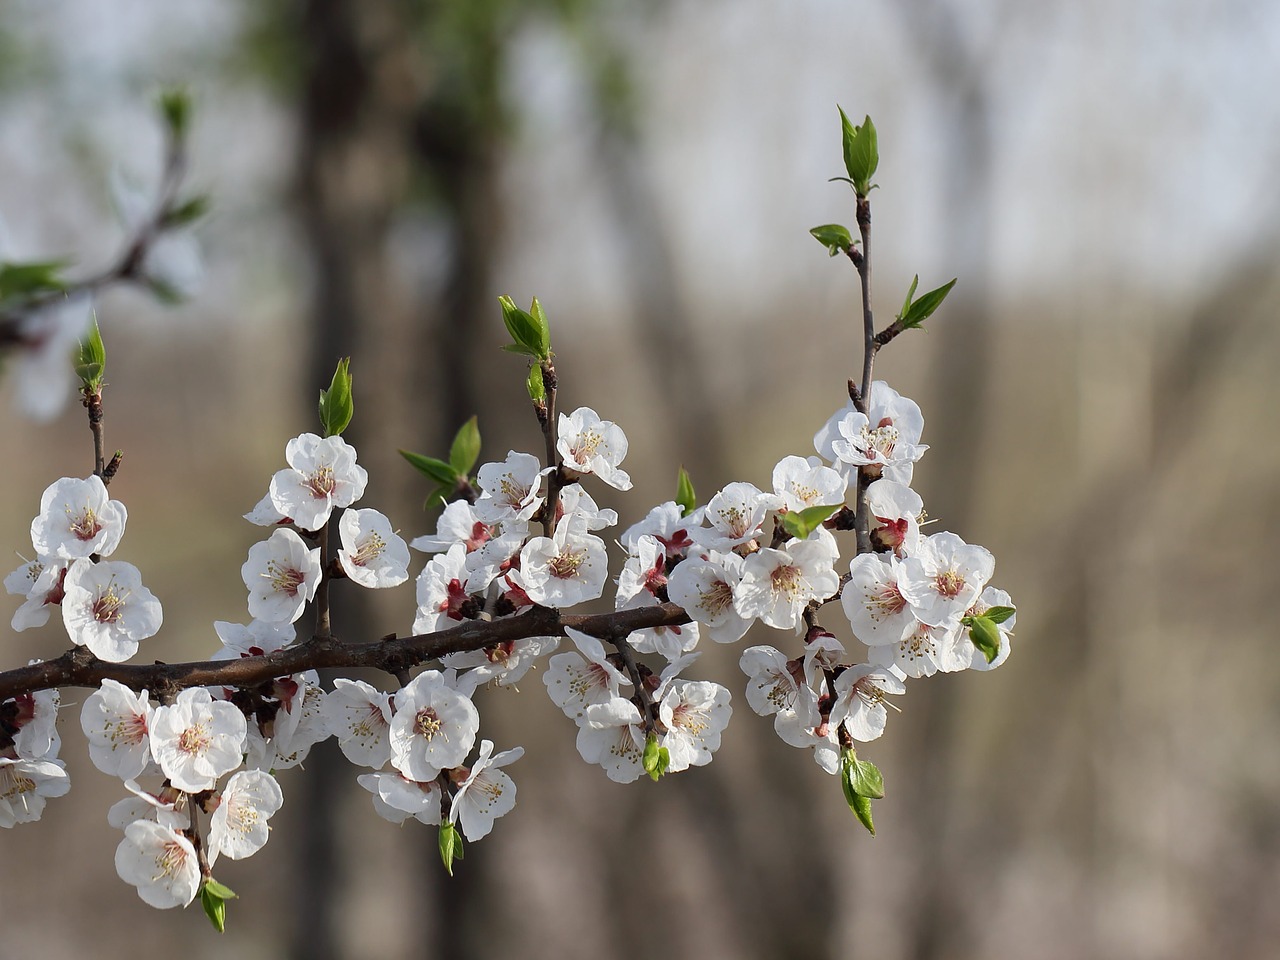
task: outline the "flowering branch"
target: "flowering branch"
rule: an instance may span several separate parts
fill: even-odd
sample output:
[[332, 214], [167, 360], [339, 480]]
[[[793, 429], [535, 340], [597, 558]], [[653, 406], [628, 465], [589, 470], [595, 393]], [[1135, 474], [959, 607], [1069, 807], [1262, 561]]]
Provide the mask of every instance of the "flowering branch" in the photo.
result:
[[664, 605], [590, 615], [566, 614], [557, 609], [537, 607], [514, 617], [490, 621], [474, 620], [431, 634], [384, 638], [371, 642], [345, 644], [332, 637], [315, 637], [306, 642], [270, 653], [233, 660], [143, 664], [109, 663], [78, 647], [56, 658], [0, 673], [0, 701], [60, 687], [96, 687], [108, 679], [135, 690], [179, 690], [191, 687], [248, 687], [312, 669], [372, 667], [394, 675], [449, 654], [483, 650], [492, 646], [537, 636], [563, 636], [566, 626], [600, 637], [660, 626], [676, 626], [690, 623], [690, 616], [673, 602]]

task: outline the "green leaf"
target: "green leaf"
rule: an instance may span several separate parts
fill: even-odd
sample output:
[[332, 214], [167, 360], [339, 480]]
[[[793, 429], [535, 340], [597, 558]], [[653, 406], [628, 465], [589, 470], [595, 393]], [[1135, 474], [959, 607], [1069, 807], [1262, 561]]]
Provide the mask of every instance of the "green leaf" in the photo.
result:
[[848, 228], [838, 224], [828, 224], [812, 228], [808, 231], [824, 246], [828, 249], [829, 255], [833, 257], [841, 253], [845, 253], [855, 243]]
[[162, 228], [174, 228], [188, 225], [203, 217], [208, 211], [211, 199], [206, 195], [196, 195], [166, 210], [161, 221]]
[[957, 281], [954, 277], [950, 282], [923, 295], [909, 304], [904, 310], [900, 318], [905, 329], [918, 328], [922, 322], [932, 315], [942, 303]]
[[881, 799], [884, 795], [884, 789], [883, 776], [877, 767], [869, 761], [855, 759], [850, 766], [849, 777], [851, 788], [855, 796], [871, 799]]
[[16, 297], [24, 297], [39, 293], [63, 291], [66, 287], [66, 282], [58, 275], [68, 265], [68, 261], [45, 261], [24, 263], [4, 262], [0, 264], [0, 301]]
[[546, 394], [545, 385], [540, 364], [535, 362], [530, 368], [526, 383], [527, 390], [531, 400], [535, 403], [541, 403], [545, 400]]
[[695, 490], [687, 470], [682, 465], [678, 471], [677, 490], [675, 501], [681, 508], [681, 517], [688, 517], [696, 507], [697, 502]]
[[203, 890], [211, 895], [219, 898], [225, 900], [238, 898], [238, 895], [228, 887], [211, 878], [205, 881]]
[[79, 351], [75, 371], [85, 388], [96, 391], [101, 387], [105, 366], [105, 350], [95, 312], [92, 318], [92, 324], [87, 337], [79, 342]]
[[205, 882], [200, 891], [200, 897], [203, 910], [216, 930], [221, 933], [225, 932], [226, 900], [237, 898], [236, 893], [211, 878]]
[[987, 609], [982, 615], [994, 623], [999, 624], [1003, 623], [1012, 617], [1016, 612], [1016, 608], [1009, 606], [994, 606]]
[[549, 335], [545, 331], [543, 325], [529, 313], [517, 307], [511, 297], [501, 296], [499, 300], [503, 313], [504, 323], [513, 340], [512, 344], [504, 346], [505, 350], [525, 354], [540, 360], [549, 360]]
[[456, 490], [456, 485], [441, 485], [432, 491], [428, 496], [423, 505], [423, 510], [429, 510], [447, 505], [449, 496], [453, 494]]
[[185, 294], [178, 288], [158, 278], [149, 276], [142, 278], [148, 289], [158, 302], [166, 306], [175, 306], [184, 303], [186, 299]]
[[460, 476], [453, 466], [438, 459], [406, 450], [400, 448], [399, 452], [404, 459], [417, 470], [443, 487], [454, 488]]
[[338, 361], [329, 389], [321, 391], [319, 405], [319, 417], [325, 436], [339, 436], [349, 424], [353, 415], [352, 378], [349, 372], [350, 357]]
[[1000, 631], [994, 622], [985, 616], [975, 616], [970, 618], [965, 618], [969, 621], [969, 635], [972, 642], [984, 655], [989, 664], [998, 656], [1000, 648]]
[[539, 345], [542, 359], [549, 359], [551, 354], [550, 347], [550, 339], [549, 320], [539, 300], [534, 296], [530, 312], [539, 329]]
[[449, 875], [453, 877], [453, 860], [462, 860], [464, 856], [462, 840], [453, 822], [446, 820], [440, 824], [438, 832], [438, 845], [442, 861]]
[[842, 122], [844, 163], [850, 179], [858, 196], [865, 197], [872, 187], [871, 178], [875, 173], [878, 166], [878, 147], [876, 130], [868, 115], [861, 126], [854, 126], [842, 108], [838, 107]]
[[871, 797], [867, 794], [873, 792], [878, 787], [882, 796], [882, 780], [879, 776], [879, 771], [871, 764], [867, 762], [860, 772], [860, 765], [866, 762], [858, 761], [855, 749], [849, 746], [841, 754], [840, 779], [847, 805], [874, 837], [875, 833], [871, 810]]
[[457, 477], [467, 476], [478, 458], [481, 447], [481, 441], [477, 417], [473, 416], [459, 429], [452, 442], [449, 457], [449, 464], [453, 469]]
[[189, 127], [191, 112], [191, 99], [189, 94], [184, 88], [171, 88], [162, 92], [158, 99], [158, 105], [163, 119], [172, 136], [177, 139], [181, 139], [185, 137]]
[[856, 796], [851, 806], [851, 808], [859, 820], [865, 827], [873, 838], [875, 835], [875, 831], [872, 813], [872, 801], [868, 798], [860, 796]]
[[902, 307], [898, 315], [899, 320], [906, 315], [910, 307], [916, 290], [918, 285], [919, 278], [917, 273], [913, 278]]
[[819, 505], [799, 511], [791, 511], [779, 515], [779, 519], [784, 529], [790, 536], [802, 540], [806, 538], [838, 509], [839, 505]]
[[659, 746], [656, 734], [650, 733], [646, 743], [642, 759], [643, 768], [653, 781], [657, 781], [666, 771], [669, 765], [669, 752], [667, 748]]

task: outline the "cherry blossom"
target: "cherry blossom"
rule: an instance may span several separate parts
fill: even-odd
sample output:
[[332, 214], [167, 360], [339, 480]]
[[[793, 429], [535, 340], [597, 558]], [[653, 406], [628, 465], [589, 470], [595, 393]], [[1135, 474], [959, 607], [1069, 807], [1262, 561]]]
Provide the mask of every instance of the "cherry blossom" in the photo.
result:
[[784, 457], [775, 467], [772, 476], [776, 507], [788, 511], [798, 511], [819, 505], [843, 506], [848, 479], [824, 463], [817, 457], [804, 458], [796, 456]]
[[580, 724], [575, 745], [585, 762], [601, 765], [610, 780], [620, 783], [631, 783], [643, 774], [643, 756], [646, 740], [646, 733], [639, 710], [632, 701], [619, 697], [614, 697], [606, 701], [589, 706]]
[[286, 459], [290, 468], [276, 472], [271, 481], [270, 492], [271, 503], [281, 515], [292, 519], [302, 530], [317, 530], [326, 523], [333, 508], [349, 506], [363, 495], [367, 480], [367, 472], [356, 464], [356, 450], [337, 435], [323, 438], [311, 433], [305, 433], [286, 444]]
[[191, 793], [212, 789], [218, 778], [240, 766], [246, 734], [245, 717], [235, 705], [225, 701], [215, 701], [206, 688], [188, 688], [178, 694], [173, 704], [155, 707], [151, 721], [151, 751], [157, 763], [175, 787]]
[[257, 852], [267, 842], [269, 830], [267, 820], [283, 806], [283, 794], [275, 778], [263, 770], [243, 770], [234, 774], [222, 791], [216, 809], [211, 817], [208, 840], [211, 864], [219, 852], [234, 860], [243, 859]]
[[617, 697], [622, 685], [630, 686], [631, 682], [620, 670], [608, 662], [603, 645], [598, 639], [573, 628], [566, 628], [565, 633], [578, 649], [579, 653], [568, 652], [552, 656], [543, 679], [550, 698], [566, 715], [580, 723], [591, 705], [607, 702]]
[[499, 768], [508, 765], [524, 755], [523, 747], [517, 747], [492, 756], [494, 743], [487, 739], [482, 741], [478, 757], [459, 785], [450, 805], [449, 820], [460, 825], [466, 839], [473, 841], [481, 839], [491, 832], [494, 820], [513, 809], [516, 799], [516, 786], [509, 776]]
[[955, 534], [943, 532], [923, 539], [916, 554], [903, 561], [899, 582], [899, 589], [919, 621], [932, 626], [956, 623], [978, 596], [994, 571], [994, 557], [983, 547], [967, 544]]
[[147, 690], [138, 694], [114, 680], [104, 678], [99, 689], [86, 698], [81, 714], [81, 725], [89, 744], [90, 757], [97, 768], [104, 773], [130, 781], [141, 775], [150, 762], [149, 721], [152, 711]]
[[400, 824], [411, 817], [427, 825], [438, 825], [441, 821], [441, 787], [434, 777], [426, 782], [419, 782], [408, 779], [400, 772], [377, 772], [357, 777], [358, 784], [371, 793], [374, 807], [378, 815], [393, 823]]
[[392, 529], [390, 521], [375, 509], [345, 510], [338, 524], [342, 547], [336, 552], [342, 567], [352, 581], [369, 588], [385, 588], [398, 585], [408, 580], [409, 549], [404, 540]]
[[396, 712], [390, 725], [391, 763], [408, 778], [420, 782], [430, 781], [442, 770], [458, 766], [471, 750], [479, 727], [479, 714], [469, 698], [454, 689], [444, 675], [437, 671], [424, 671], [395, 694], [394, 701]]
[[140, 641], [155, 635], [162, 624], [162, 609], [158, 600], [142, 584], [140, 572], [132, 565], [118, 560], [97, 563], [81, 558], [71, 564], [64, 582], [65, 593], [61, 606], [64, 623], [72, 642], [89, 648], [100, 659], [114, 663], [126, 661], [136, 653]]
[[391, 696], [362, 681], [336, 677], [333, 691], [325, 695], [322, 711], [326, 728], [337, 740], [344, 755], [352, 763], [377, 769], [383, 766], [390, 758], [390, 726], [392, 717]]
[[544, 472], [538, 459], [532, 455], [510, 451], [506, 460], [499, 463], [487, 463], [478, 468], [477, 479], [483, 494], [474, 504], [475, 515], [480, 520], [490, 524], [503, 521], [528, 521], [542, 504], [543, 499], [538, 496], [540, 481]]
[[899, 561], [891, 555], [862, 554], [853, 558], [850, 564], [850, 579], [844, 587], [841, 596], [841, 604], [857, 638], [867, 645], [901, 642], [915, 627], [918, 621], [899, 587], [901, 569]]
[[117, 547], [124, 532], [128, 512], [121, 502], [109, 499], [106, 487], [100, 477], [93, 475], [85, 479], [60, 478], [42, 493], [40, 511], [31, 524], [32, 545], [40, 557], [55, 557], [67, 560], [111, 555]]
[[667, 586], [669, 599], [683, 608], [696, 622], [705, 627], [710, 638], [717, 643], [732, 643], [740, 639], [751, 625], [753, 619], [741, 616], [734, 604], [734, 594], [741, 581], [745, 561], [736, 554], [711, 551], [706, 559], [689, 558], [677, 565], [670, 575]]
[[569, 523], [558, 526], [552, 538], [540, 537], [531, 538], [521, 551], [520, 571], [511, 571], [510, 578], [520, 586], [534, 603], [556, 607], [570, 607], [601, 596], [608, 574], [605, 542], [591, 534], [571, 532]]
[[833, 726], [843, 724], [850, 737], [859, 742], [868, 742], [879, 738], [884, 730], [887, 716], [886, 705], [892, 705], [885, 699], [887, 695], [905, 693], [905, 687], [899, 674], [891, 667], [863, 664], [845, 668], [834, 682], [835, 698], [828, 721]]
[[661, 743], [669, 750], [668, 772], [678, 772], [692, 766], [701, 766], [710, 762], [714, 751], [719, 748], [721, 735], [731, 716], [730, 693], [724, 686], [707, 681], [676, 680], [671, 683], [659, 705], [659, 717], [668, 730]]
[[734, 482], [727, 485], [712, 498], [705, 508], [704, 518], [711, 528], [696, 528], [690, 532], [691, 537], [707, 550], [728, 551], [750, 542], [759, 535], [768, 511], [776, 506], [776, 498], [763, 492], [749, 482]]
[[629, 475], [618, 467], [628, 451], [628, 441], [620, 427], [610, 421], [602, 421], [593, 409], [580, 407], [567, 416], [563, 414], [559, 415], [557, 450], [567, 469], [584, 474], [593, 474], [613, 488], [624, 491], [631, 489], [632, 483]]
[[70, 783], [62, 760], [15, 758], [0, 756], [0, 828], [10, 828], [17, 824], [38, 821], [44, 810], [46, 798], [63, 796], [70, 790]]
[[254, 618], [270, 622], [295, 622], [301, 617], [307, 602], [313, 598], [321, 578], [320, 553], [318, 548], [311, 549], [294, 530], [278, 529], [266, 540], [253, 545], [241, 569], [242, 579], [249, 591], [248, 610]]
[[769, 626], [781, 629], [790, 629], [802, 626], [801, 613], [810, 600], [827, 598], [839, 589], [839, 577], [831, 567], [831, 552], [826, 543], [818, 540], [791, 540], [781, 549], [763, 548], [745, 559], [743, 578], [735, 593], [735, 607], [739, 615], [745, 618], [758, 618]]
[[115, 855], [115, 868], [121, 879], [136, 887], [140, 898], [151, 906], [161, 909], [185, 906], [193, 900], [200, 887], [201, 875], [195, 848], [185, 836], [155, 821], [138, 820], [125, 827], [125, 836], [118, 846]]

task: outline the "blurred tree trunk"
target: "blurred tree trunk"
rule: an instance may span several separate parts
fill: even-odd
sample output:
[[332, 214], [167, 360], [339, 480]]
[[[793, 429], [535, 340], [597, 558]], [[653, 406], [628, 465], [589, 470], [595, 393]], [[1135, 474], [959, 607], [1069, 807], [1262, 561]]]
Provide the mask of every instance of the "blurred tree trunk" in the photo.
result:
[[[403, 139], [409, 105], [396, 60], [408, 36], [394, 4], [353, 0], [307, 0], [298, 11], [298, 46], [302, 60], [297, 205], [314, 271], [311, 321], [301, 332], [310, 354], [307, 396], [327, 385], [338, 357], [351, 356], [357, 414], [344, 437], [357, 448], [379, 507], [393, 517], [401, 512], [386, 488], [400, 471], [394, 462], [395, 447], [404, 443], [405, 417], [397, 416], [409, 391], [410, 315], [396, 289], [387, 256], [388, 237], [396, 209], [404, 198], [407, 164]], [[291, 796], [303, 809], [302, 849], [294, 888], [296, 900], [290, 955], [301, 960], [335, 960], [344, 954], [339, 897], [345, 867], [339, 861], [340, 822], [335, 814], [339, 798], [352, 789], [353, 769], [329, 742], [317, 747]], [[338, 638], [363, 639], [383, 634], [364, 596], [344, 589], [334, 601], [334, 632]]]

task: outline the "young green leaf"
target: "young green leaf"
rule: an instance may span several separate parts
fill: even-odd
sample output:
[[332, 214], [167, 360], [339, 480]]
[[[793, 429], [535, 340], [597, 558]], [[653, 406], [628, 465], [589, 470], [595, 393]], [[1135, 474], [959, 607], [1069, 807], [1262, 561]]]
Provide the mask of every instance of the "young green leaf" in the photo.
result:
[[871, 178], [875, 173], [878, 166], [878, 148], [876, 131], [868, 115], [861, 126], [854, 126], [842, 108], [838, 107], [842, 122], [844, 163], [850, 179], [858, 196], [865, 197], [872, 187]]
[[851, 808], [859, 820], [873, 837], [875, 836], [875, 831], [872, 813], [872, 802], [868, 797], [856, 796], [851, 804]]
[[206, 195], [196, 195], [166, 210], [160, 224], [165, 228], [174, 228], [188, 225], [203, 217], [208, 211], [211, 199]]
[[456, 485], [459, 478], [459, 474], [452, 465], [435, 458], [405, 450], [400, 448], [399, 453], [414, 468], [443, 487], [446, 486], [451, 489]]
[[919, 278], [917, 273], [913, 278], [902, 307], [898, 315], [899, 320], [905, 316], [909, 310], [916, 290], [918, 285]]
[[949, 282], [923, 295], [913, 301], [905, 308], [901, 317], [902, 324], [905, 329], [917, 328], [936, 311], [956, 283], [954, 278]]
[[697, 502], [695, 490], [687, 470], [682, 465], [678, 471], [677, 490], [675, 501], [681, 508], [681, 517], [688, 517], [696, 507]]
[[667, 748], [659, 746], [656, 734], [651, 733], [647, 739], [642, 758], [643, 769], [655, 783], [666, 771], [669, 764], [669, 752]]
[[79, 351], [75, 371], [85, 388], [96, 391], [100, 389], [105, 367], [105, 350], [95, 312], [87, 337], [79, 342]]
[[1006, 621], [1016, 613], [1016, 608], [1009, 606], [994, 606], [987, 609], [982, 615], [994, 623], [1000, 624]]
[[534, 296], [531, 305], [530, 314], [537, 325], [539, 334], [539, 346], [541, 359], [549, 359], [551, 354], [550, 345], [550, 339], [549, 320], [539, 300]]
[[832, 505], [819, 505], [799, 511], [790, 511], [780, 515], [779, 519], [785, 531], [791, 536], [797, 539], [805, 539], [819, 526], [835, 512], [840, 507]]
[[881, 799], [884, 795], [883, 776], [877, 767], [869, 761], [855, 759], [850, 767], [849, 779], [852, 791], [856, 796], [871, 799]]
[[545, 385], [540, 364], [535, 362], [531, 365], [526, 383], [528, 393], [532, 402], [540, 404], [545, 400], [546, 394]]
[[179, 140], [186, 135], [189, 125], [191, 113], [191, 101], [189, 93], [183, 88], [170, 88], [161, 93], [158, 100], [158, 105], [162, 116], [172, 136]]
[[965, 619], [969, 621], [969, 635], [972, 642], [984, 655], [988, 663], [993, 662], [998, 655], [1000, 648], [1000, 631], [993, 621], [984, 616], [977, 616]]
[[319, 417], [325, 436], [339, 436], [349, 424], [353, 415], [352, 380], [349, 370], [350, 357], [339, 359], [329, 389], [321, 391], [319, 405]]
[[513, 352], [525, 354], [539, 360], [549, 359], [549, 341], [544, 338], [542, 326], [532, 315], [518, 307], [510, 297], [503, 296], [498, 299], [502, 308], [504, 323], [513, 340], [512, 344], [506, 345], [503, 349]]
[[841, 253], [845, 253], [855, 243], [848, 228], [838, 224], [829, 224], [816, 227], [810, 229], [810, 234], [828, 249], [829, 255], [833, 257]]
[[6, 262], [0, 264], [0, 301], [42, 293], [63, 291], [66, 286], [65, 281], [58, 275], [68, 265], [66, 261], [46, 261], [44, 262], [16, 263]]
[[479, 455], [481, 443], [477, 417], [473, 416], [459, 429], [452, 442], [449, 457], [449, 464], [459, 478], [469, 474]]
[[449, 875], [453, 877], [453, 861], [463, 859], [463, 845], [455, 825], [446, 819], [440, 824], [438, 832], [438, 845], [442, 861]]
[[203, 910], [216, 930], [221, 933], [225, 931], [226, 900], [237, 898], [236, 893], [211, 878], [205, 882], [200, 891], [200, 899]]

